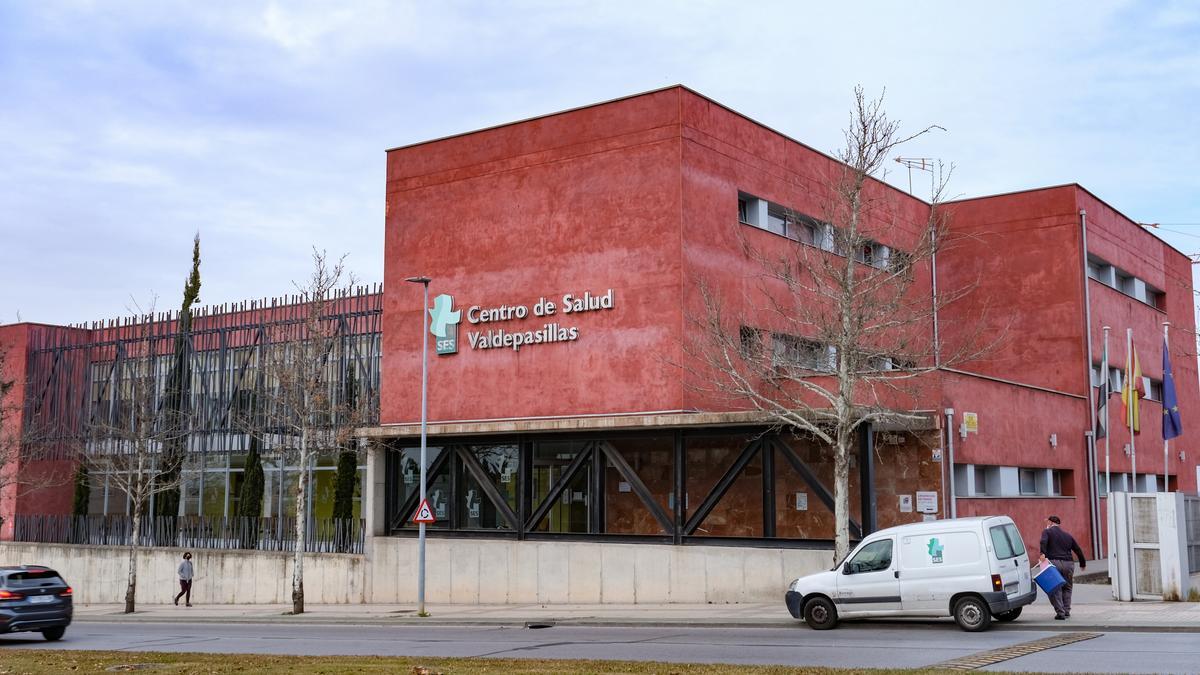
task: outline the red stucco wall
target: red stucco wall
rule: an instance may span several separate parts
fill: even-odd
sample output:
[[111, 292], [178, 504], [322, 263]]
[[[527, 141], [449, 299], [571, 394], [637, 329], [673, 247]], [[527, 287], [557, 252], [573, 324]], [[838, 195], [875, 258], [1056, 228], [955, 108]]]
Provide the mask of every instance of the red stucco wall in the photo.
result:
[[0, 540], [12, 539], [12, 514], [16, 513], [19, 485], [14, 482], [20, 468], [17, 447], [20, 438], [22, 412], [25, 389], [23, 385], [26, 379], [26, 356], [29, 337], [29, 324], [0, 326], [0, 351], [5, 353], [0, 379], [14, 383], [7, 396], [0, 399], [0, 408], [3, 412], [3, 422], [0, 426], [0, 517], [3, 521], [0, 525]]
[[[665, 91], [388, 153], [385, 286], [381, 421], [386, 424], [419, 421], [421, 351], [421, 287], [403, 282], [407, 276], [432, 276], [430, 294], [451, 293], [462, 314], [457, 355], [430, 357], [430, 417], [433, 421], [679, 410], [683, 398], [675, 363], [679, 363], [680, 269], [679, 89]], [[542, 296], [560, 303], [563, 294], [604, 294], [613, 289], [614, 308], [569, 316], [533, 317], [474, 327], [466, 321], [470, 305], [533, 304]], [[553, 322], [578, 328], [578, 339], [513, 349], [471, 350], [468, 333], [487, 329], [534, 330]]]

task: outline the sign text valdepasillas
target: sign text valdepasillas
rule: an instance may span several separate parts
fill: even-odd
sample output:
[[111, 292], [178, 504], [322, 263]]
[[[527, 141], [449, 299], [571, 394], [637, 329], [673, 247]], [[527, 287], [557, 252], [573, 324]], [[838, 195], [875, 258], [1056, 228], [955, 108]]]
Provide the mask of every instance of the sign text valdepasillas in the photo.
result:
[[[481, 329], [468, 331], [468, 341], [471, 348], [483, 350], [501, 348], [507, 348], [517, 351], [526, 346], [577, 340], [580, 334], [577, 326], [563, 324], [560, 316], [568, 317], [586, 312], [614, 309], [615, 293], [613, 289], [599, 295], [586, 291], [581, 294], [571, 293], [564, 294], [559, 301], [551, 300], [543, 296], [531, 305], [511, 305], [505, 304], [491, 307], [473, 305], [466, 312], [468, 322]], [[524, 320], [532, 316], [538, 318], [554, 318], [537, 328], [515, 329], [505, 327], [489, 328], [485, 324]]]

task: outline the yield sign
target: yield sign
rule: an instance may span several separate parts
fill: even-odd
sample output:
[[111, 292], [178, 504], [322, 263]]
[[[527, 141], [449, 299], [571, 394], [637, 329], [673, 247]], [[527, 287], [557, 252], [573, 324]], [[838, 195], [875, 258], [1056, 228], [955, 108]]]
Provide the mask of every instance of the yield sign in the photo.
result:
[[422, 500], [413, 518], [413, 522], [419, 524], [423, 523], [430, 524], [437, 522], [427, 500]]

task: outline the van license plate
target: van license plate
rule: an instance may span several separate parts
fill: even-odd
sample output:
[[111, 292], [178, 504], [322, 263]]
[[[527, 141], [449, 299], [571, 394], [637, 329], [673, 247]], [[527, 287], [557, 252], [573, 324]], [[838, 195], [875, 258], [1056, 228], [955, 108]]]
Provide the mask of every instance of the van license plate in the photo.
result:
[[33, 596], [29, 598], [30, 603], [35, 604], [46, 604], [56, 602], [57, 598], [52, 595], [45, 595], [43, 596]]

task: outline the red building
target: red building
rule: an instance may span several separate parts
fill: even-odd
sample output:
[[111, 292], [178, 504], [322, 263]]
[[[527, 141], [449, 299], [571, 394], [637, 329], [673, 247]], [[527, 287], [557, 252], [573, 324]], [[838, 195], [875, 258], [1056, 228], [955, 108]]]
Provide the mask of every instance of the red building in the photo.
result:
[[[720, 296], [742, 318], [762, 309], [747, 303], [762, 267], [747, 250], [822, 249], [820, 218], [835, 160], [683, 87], [671, 88], [392, 150], [388, 154], [379, 423], [362, 434], [386, 449], [384, 498], [375, 504], [374, 535], [411, 535], [420, 411], [422, 292], [408, 277], [428, 276], [435, 304], [429, 381], [430, 493], [440, 530], [484, 537], [826, 548], [832, 535], [832, 456], [828, 447], [772, 427], [745, 402], [718, 395], [695, 351], [708, 296]], [[1105, 325], [1110, 327], [1110, 367], [1123, 366], [1125, 331], [1131, 328], [1149, 390], [1136, 443], [1139, 490], [1161, 489], [1164, 466], [1160, 430], [1162, 323], [1171, 322], [1171, 359], [1185, 426], [1200, 415], [1189, 260], [1078, 185], [956, 201], [946, 206], [953, 245], [912, 268], [912, 294], [929, 297], [937, 287], [970, 290], [921, 328], [951, 344], [969, 334], [984, 338], [990, 349], [921, 378], [920, 390], [884, 399], [921, 419], [902, 429], [875, 427], [861, 433], [850, 488], [856, 533], [929, 516], [1011, 514], [1034, 548], [1046, 514], [1057, 513], [1095, 557], [1108, 469], [1114, 488], [1132, 489], [1133, 462], [1115, 394], [1108, 439], [1090, 443]], [[864, 228], [879, 235], [871, 250], [855, 254], [864, 266], [895, 261], [922, 238], [931, 205], [882, 183], [871, 183], [867, 193], [890, 204], [891, 219], [869, 219]], [[1169, 446], [1169, 488], [1195, 492], [1197, 458], [1188, 432]], [[799, 345], [766, 317], [747, 327], [770, 353]], [[0, 328], [19, 355], [27, 326]]]
[[[434, 443], [531, 444], [511, 451], [534, 464], [531, 491], [508, 495], [517, 513], [558, 475], [536, 448], [568, 433], [592, 440], [620, 433], [662, 439], [661, 463], [643, 483], [672, 518], [664, 526], [605, 511], [579, 532], [674, 535], [675, 541], [725, 536], [782, 540], [828, 538], [830, 525], [815, 482], [829, 483], [828, 451], [788, 439], [804, 468], [780, 449], [756, 455], [730, 475], [757, 432], [745, 404], [712, 397], [689, 350], [703, 306], [699, 287], [713, 289], [735, 305], [762, 271], [746, 252], [747, 241], [760, 250], [797, 246], [789, 232], [769, 230], [775, 212], [819, 214], [834, 160], [681, 86], [672, 88], [393, 150], [388, 153], [382, 426], [372, 432], [376, 438], [412, 437], [419, 419], [421, 293], [404, 278], [417, 274], [432, 276], [431, 294], [449, 293], [461, 315], [457, 355], [431, 356], [429, 412]], [[1093, 456], [1089, 439], [1104, 327], [1111, 326], [1110, 367], [1123, 366], [1125, 328], [1131, 328], [1151, 396], [1142, 409], [1143, 432], [1137, 438], [1140, 490], [1162, 485], [1163, 451], [1160, 430], [1162, 323], [1170, 320], [1174, 373], [1183, 418], [1193, 418], [1198, 402], [1189, 260], [1076, 184], [954, 202], [947, 206], [952, 243], [937, 257], [937, 284], [970, 292], [938, 313], [945, 342], [976, 331], [991, 345], [980, 357], [944, 369], [909, 407], [929, 414], [928, 430], [903, 434], [875, 432], [873, 466], [854, 475], [874, 482], [875, 527], [920, 518], [910, 500], [919, 492], [936, 492], [938, 516], [1010, 513], [1034, 545], [1046, 514], [1059, 513], [1094, 555], [1108, 467], [1116, 487], [1130, 487], [1132, 457], [1115, 394], [1109, 437]], [[901, 252], [920, 236], [930, 205], [882, 184], [874, 192], [893, 201], [898, 224], [868, 223], [891, 238], [880, 244]], [[503, 348], [473, 346], [490, 331], [539, 331], [544, 325], [572, 329], [572, 339]], [[1195, 457], [1186, 434], [1170, 446], [1171, 489], [1196, 490]], [[611, 298], [611, 308], [538, 317], [537, 304], [588, 294]], [[928, 294], [932, 269], [915, 269], [917, 291]], [[653, 454], [651, 441], [627, 441], [629, 455]], [[695, 501], [725, 489], [697, 520]], [[856, 519], [870, 505], [855, 484]], [[756, 228], [746, 202], [768, 215]], [[472, 307], [502, 309], [497, 314], [472, 315]], [[531, 533], [558, 528], [525, 521]], [[505, 308], [527, 307], [525, 318], [505, 313]], [[718, 440], [715, 430], [749, 434]], [[774, 481], [748, 478], [775, 471]], [[669, 467], [666, 451], [680, 454]]]

